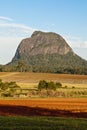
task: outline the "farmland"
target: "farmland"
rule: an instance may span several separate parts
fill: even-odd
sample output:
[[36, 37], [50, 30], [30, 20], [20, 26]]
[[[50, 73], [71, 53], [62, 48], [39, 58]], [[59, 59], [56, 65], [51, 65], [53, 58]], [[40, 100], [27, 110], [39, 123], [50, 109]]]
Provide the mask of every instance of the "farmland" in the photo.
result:
[[3, 130], [20, 130], [18, 129], [25, 130], [34, 130], [32, 129], [39, 130], [58, 130], [56, 129], [63, 130], [77, 130], [77, 128], [80, 130], [86, 130], [87, 128], [87, 99], [82, 98], [77, 99], [73, 98], [60, 98], [56, 99], [52, 98], [48, 99], [49, 98], [42, 99], [38, 98], [40, 99], [31, 99], [27, 100], [21, 99], [22, 100], [16, 99], [0, 100], [0, 129]]
[[[87, 97], [87, 75], [78, 75], [62, 74], [53, 74], [47, 73], [49, 74], [45, 73], [30, 73], [26, 72], [28, 73], [21, 72], [23, 73], [17, 72], [4, 72], [0, 73], [0, 80], [1, 78], [3, 82], [15, 82], [21, 87], [22, 91], [21, 95], [19, 92], [15, 93], [15, 98], [17, 94], [18, 97], [36, 97], [34, 98], [39, 97], [81, 97], [79, 98], [85, 97], [83, 98]], [[40, 93], [37, 92], [37, 87], [40, 80], [43, 80], [57, 82], [61, 82], [62, 84], [62, 88], [59, 88], [56, 92], [50, 91], [51, 92], [47, 91], [43, 91]], [[7, 92], [6, 93], [7, 95]]]
[[13, 117], [15, 116], [4, 117], [0, 116], [0, 129], [3, 130], [78, 130], [76, 129], [81, 130], [87, 130], [87, 119], [80, 119], [68, 118], [52, 117], [27, 117], [17, 116]]
[[64, 130], [78, 130], [76, 129], [82, 130], [86, 130], [87, 128], [87, 97], [87, 76], [85, 75], [74, 75], [60, 74], [56, 74], [36, 73], [30, 73], [2, 72], [4, 73], [0, 73], [0, 80], [1, 78], [3, 82], [16, 82], [21, 88], [24, 91], [28, 89], [32, 89], [37, 90], [37, 86], [40, 80], [52, 81], [57, 82], [57, 81], [62, 83], [62, 88], [57, 89], [58, 93], [63, 93], [63, 96], [57, 96], [59, 97], [53, 96], [38, 96], [32, 95], [26, 98], [22, 97], [21, 98], [17, 97], [0, 98], [0, 129], [3, 130], [7, 130], [5, 129], [11, 130], [11, 129], [15, 130], [20, 129], [30, 130], [34, 129], [41, 130], [57, 130], [55, 129]]
[[0, 79], [1, 79], [5, 82], [9, 82], [14, 81], [12, 82], [17, 82], [17, 84], [21, 86], [23, 88], [30, 88], [34, 87], [33, 88], [37, 86], [38, 82], [41, 80], [51, 81], [58, 82], [58, 81], [62, 83], [64, 87], [65, 86], [67, 85], [69, 88], [73, 88], [71, 87], [74, 86], [77, 88], [85, 88], [83, 89], [87, 88], [87, 75], [78, 75], [64, 74], [60, 74], [44, 73], [30, 73], [26, 72], [28, 73], [25, 73], [21, 72], [23, 73], [17, 72], [0, 72]]
[[50, 73], [52, 74], [48, 73], [29, 73], [27, 72], [25, 73], [21, 72], [23, 73], [17, 72], [1, 72], [0, 74], [0, 78], [4, 81], [14, 81], [18, 83], [37, 83], [41, 80], [54, 81], [59, 81], [63, 83], [78, 84], [87, 84], [87, 75], [78, 75], [64, 74], [54, 74]]
[[38, 98], [40, 99], [33, 99], [25, 100], [23, 99], [19, 100], [21, 99], [9, 100], [11, 99], [5, 100], [0, 100], [0, 115], [15, 115], [32, 116], [44, 116], [42, 115], [47, 116], [57, 116], [74, 117], [83, 117], [87, 118], [87, 99], [85, 98], [80, 99], [82, 98], [48, 98], [42, 99]]

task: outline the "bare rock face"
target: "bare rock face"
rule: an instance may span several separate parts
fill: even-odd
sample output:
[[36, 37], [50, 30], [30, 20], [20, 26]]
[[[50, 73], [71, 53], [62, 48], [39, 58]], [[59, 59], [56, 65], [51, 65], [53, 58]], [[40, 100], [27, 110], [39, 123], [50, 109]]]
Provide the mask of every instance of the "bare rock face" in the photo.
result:
[[72, 49], [67, 43], [64, 39], [63, 37], [58, 34], [50, 32], [48, 34], [47, 32], [35, 31], [31, 36], [30, 38], [23, 39], [19, 45], [17, 49], [16, 53], [11, 62], [6, 65], [8, 66], [4, 66], [11, 71], [25, 71], [38, 72], [42, 72], [63, 73], [82, 74], [87, 74], [86, 72], [87, 68], [87, 61], [86, 61], [74, 53]]
[[48, 33], [39, 31], [35, 31], [30, 38], [25, 38], [27, 39], [22, 40], [17, 50], [14, 58], [13, 59], [21, 58], [19, 57], [24, 54], [24, 55], [28, 56], [26, 55], [30, 56], [28, 55], [32, 56], [40, 54], [57, 54], [64, 55], [70, 52], [73, 52], [72, 48], [68, 45], [66, 41], [58, 34], [50, 32]]

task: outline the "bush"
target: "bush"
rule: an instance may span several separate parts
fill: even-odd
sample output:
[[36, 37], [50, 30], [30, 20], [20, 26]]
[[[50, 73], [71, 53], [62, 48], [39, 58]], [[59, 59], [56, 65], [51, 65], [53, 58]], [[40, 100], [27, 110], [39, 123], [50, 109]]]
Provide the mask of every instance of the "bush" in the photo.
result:
[[60, 82], [56, 82], [56, 88], [58, 88], [62, 87], [62, 84]]
[[68, 88], [68, 86], [66, 84], [64, 88]]
[[51, 89], [56, 90], [56, 84], [52, 81], [50, 82], [48, 82], [48, 84], [47, 89]]
[[44, 89], [47, 89], [48, 84], [45, 80], [41, 80], [38, 85], [38, 90], [42, 91], [40, 90]]
[[59, 82], [54, 83], [53, 81], [47, 82], [45, 80], [41, 80], [38, 85], [38, 90], [42, 91], [40, 90], [44, 89], [48, 90], [49, 89], [56, 90], [56, 89], [61, 87], [63, 85]]
[[74, 87], [76, 86], [72, 86], [72, 89], [76, 88]]
[[0, 80], [0, 90], [2, 94], [2, 96], [9, 97], [13, 95], [14, 95], [14, 94], [18, 88], [19, 90], [20, 88], [21, 87], [17, 85], [16, 82], [2, 82], [1, 78]]

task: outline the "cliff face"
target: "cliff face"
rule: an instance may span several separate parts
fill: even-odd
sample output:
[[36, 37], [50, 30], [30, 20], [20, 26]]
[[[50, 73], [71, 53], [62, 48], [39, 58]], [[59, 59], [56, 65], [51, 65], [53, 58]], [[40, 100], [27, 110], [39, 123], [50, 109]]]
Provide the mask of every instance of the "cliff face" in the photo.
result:
[[27, 38], [23, 40], [22, 41], [19, 46], [17, 50], [14, 58], [13, 59], [13, 60], [18, 58], [22, 56], [20, 55], [29, 55], [27, 56], [31, 55], [33, 56], [35, 55], [42, 54], [46, 55], [44, 54], [57, 54], [64, 55], [70, 52], [73, 52], [71, 48], [63, 38], [59, 35], [55, 33], [45, 33], [40, 31], [36, 31], [32, 34], [31, 38]]
[[30, 38], [25, 38], [27, 39], [22, 40], [18, 47], [16, 52], [15, 55], [12, 60], [6, 67], [9, 68], [9, 71], [21, 71], [19, 70], [25, 71], [42, 72], [49, 72], [62, 73], [83, 74], [87, 74], [87, 61], [86, 61], [74, 53], [72, 49], [64, 39], [63, 37], [58, 34], [50, 32], [51, 33], [47, 33], [39, 31], [35, 31]]

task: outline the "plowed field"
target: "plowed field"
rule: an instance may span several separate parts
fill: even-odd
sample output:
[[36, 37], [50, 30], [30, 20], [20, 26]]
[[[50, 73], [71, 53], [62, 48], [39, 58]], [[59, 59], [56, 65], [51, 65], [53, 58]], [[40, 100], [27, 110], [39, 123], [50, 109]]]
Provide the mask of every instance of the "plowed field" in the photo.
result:
[[31, 116], [55, 116], [72, 117], [80, 117], [87, 118], [87, 99], [85, 98], [86, 99], [82, 98], [84, 99], [78, 98], [71, 98], [67, 99], [61, 98], [62, 99], [58, 98], [60, 99], [38, 99], [22, 100], [0, 100], [0, 115], [14, 115]]

